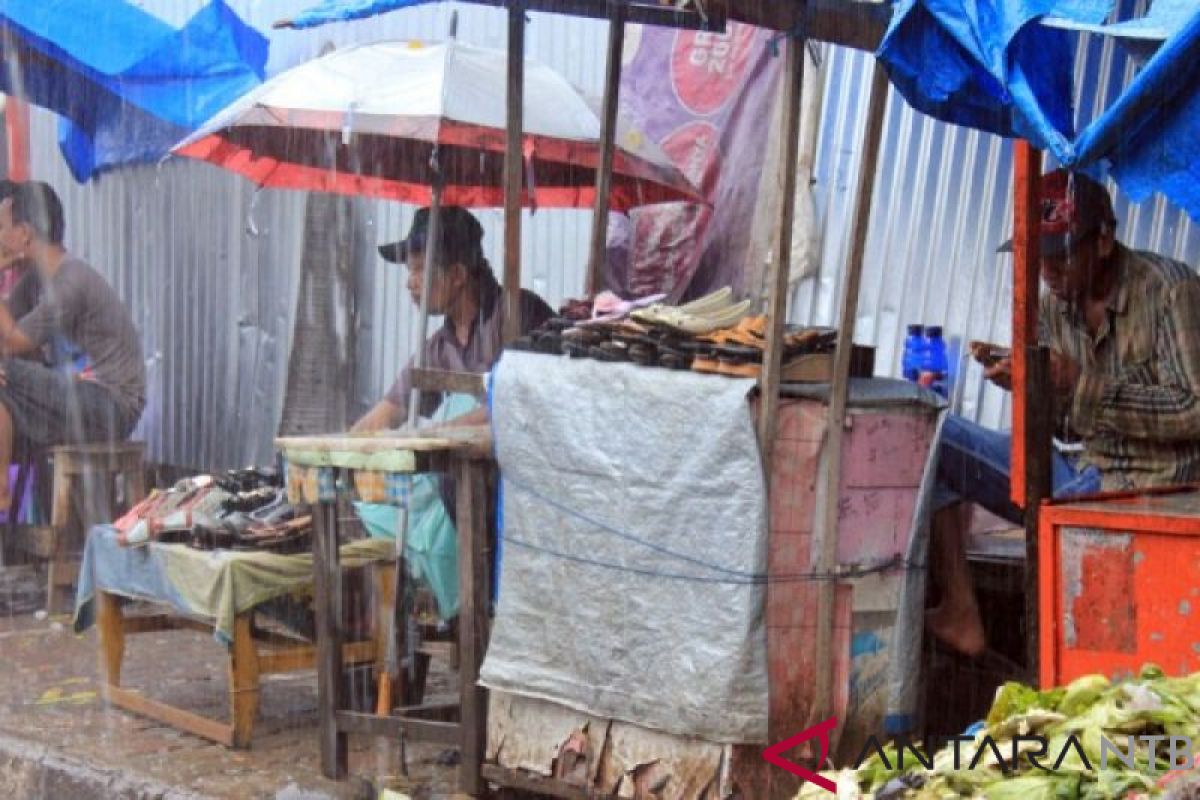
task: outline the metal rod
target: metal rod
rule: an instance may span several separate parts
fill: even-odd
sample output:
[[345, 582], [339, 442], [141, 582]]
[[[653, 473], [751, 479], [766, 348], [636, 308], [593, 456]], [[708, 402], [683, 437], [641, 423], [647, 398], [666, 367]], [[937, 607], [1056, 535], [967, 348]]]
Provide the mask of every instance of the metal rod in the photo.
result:
[[509, 4], [508, 29], [508, 61], [506, 143], [504, 167], [504, 281], [505, 319], [503, 334], [504, 342], [508, 343], [520, 335], [521, 221], [523, 164], [524, 55], [525, 39], [525, 0], [513, 0]]
[[620, 80], [621, 76], [626, 12], [624, 3], [613, 0], [609, 0], [609, 34], [600, 139], [600, 157], [596, 177], [596, 188], [586, 291], [594, 295], [603, 288], [606, 245], [609, 213], [609, 197], [611, 189]]
[[[419, 330], [416, 353], [414, 357], [414, 366], [419, 369], [425, 367], [427, 325], [429, 316], [428, 307], [431, 285], [439, 267], [440, 251], [440, 222], [442, 198], [442, 179], [439, 172], [434, 179], [427, 230], [420, 304], [418, 312], [418, 326]], [[416, 425], [421, 398], [421, 391], [414, 381], [410, 392], [407, 422], [409, 429]]]

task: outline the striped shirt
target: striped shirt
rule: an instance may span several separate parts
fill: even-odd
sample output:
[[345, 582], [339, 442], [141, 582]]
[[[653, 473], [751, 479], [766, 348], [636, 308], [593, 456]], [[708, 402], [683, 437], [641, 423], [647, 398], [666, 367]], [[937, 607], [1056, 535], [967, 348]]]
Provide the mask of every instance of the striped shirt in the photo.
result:
[[1200, 277], [1185, 264], [1152, 253], [1134, 251], [1117, 244], [1117, 289], [1108, 302], [1106, 319], [1094, 336], [1089, 332], [1082, 311], [1046, 292], [1041, 299], [1042, 341], [1080, 364], [1081, 375], [1067, 411], [1070, 427], [1083, 438], [1084, 452], [1080, 466], [1095, 465], [1101, 472], [1104, 489], [1128, 489], [1200, 480]]

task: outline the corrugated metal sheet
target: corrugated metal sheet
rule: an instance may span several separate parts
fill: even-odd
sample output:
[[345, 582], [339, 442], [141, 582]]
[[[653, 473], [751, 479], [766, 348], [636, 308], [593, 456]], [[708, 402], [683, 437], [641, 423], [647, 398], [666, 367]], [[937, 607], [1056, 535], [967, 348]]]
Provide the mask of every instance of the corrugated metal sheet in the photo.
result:
[[[857, 324], [857, 342], [877, 346], [877, 370], [898, 376], [906, 323], [942, 324], [951, 343], [977, 339], [1007, 343], [1011, 337], [1011, 257], [993, 252], [1011, 233], [1012, 143], [995, 136], [941, 123], [913, 110], [895, 91], [890, 93], [870, 227]], [[790, 315], [794, 321], [833, 325], [840, 279], [848, 250], [854, 183], [859, 165], [872, 58], [866, 53], [825, 46], [827, 77], [824, 115], [815, 174], [819, 225], [824, 239], [821, 274], [803, 282], [793, 296]], [[1196, 265], [1200, 257], [1200, 230], [1184, 213], [1159, 197], [1136, 206], [1119, 192], [1114, 194], [1119, 238], [1132, 247], [1157, 251]], [[1088, 36], [1079, 49], [1076, 70], [1080, 83], [1079, 118], [1086, 121], [1106, 106], [1133, 74], [1133, 66], [1113, 41]], [[1008, 424], [1008, 394], [983, 382], [979, 369], [971, 363], [962, 382], [961, 412], [993, 427]]]
[[[303, 231], [304, 193], [256, 190], [243, 179], [199, 163], [172, 159], [162, 166], [124, 169], [85, 186], [75, 185], [58, 153], [54, 118], [45, 112], [33, 113], [33, 176], [49, 181], [62, 193], [68, 220], [67, 245], [107, 276], [132, 310], [144, 340], [149, 367], [149, 403], [137, 436], [145, 438], [154, 461], [206, 469], [269, 462], [273, 457], [272, 441], [281, 413], [295, 309]], [[434, 4], [359, 22], [305, 31], [272, 31], [271, 72], [314, 56], [325, 46], [398, 38], [445, 38], [453, 10], [459, 11], [458, 39], [481, 45], [505, 47], [505, 12], [473, 5]], [[381, 262], [370, 247], [359, 264], [360, 332], [356, 392], [364, 408], [383, 393], [412, 349], [416, 314], [404, 288], [404, 271]], [[582, 289], [590, 220], [589, 213], [548, 211], [524, 217], [523, 282], [554, 303]], [[585, 91], [598, 95], [602, 88], [606, 26], [600, 22], [533, 13], [528, 30], [528, 54], [558, 70]], [[368, 244], [398, 239], [407, 229], [413, 209], [392, 203], [361, 201], [357, 209]], [[229, 4], [260, 30], [306, 2], [268, 3], [242, 1]], [[501, 213], [482, 211], [487, 246], [493, 265], [502, 263]], [[141, 5], [179, 24], [200, 3], [154, 0]]]
[[[106, 274], [131, 307], [145, 341], [150, 367], [150, 402], [140, 430], [157, 461], [209, 469], [267, 460], [282, 405], [302, 240], [303, 194], [255, 190], [241, 179], [192, 161], [125, 170], [83, 187], [74, 184], [58, 154], [53, 119], [38, 112], [34, 117], [34, 175], [52, 182], [64, 195], [68, 216], [68, 245]], [[999, 138], [934, 122], [891, 95], [858, 319], [859, 341], [877, 346], [879, 369], [898, 373], [903, 326], [908, 322], [942, 323], [951, 339], [1009, 340], [1010, 260], [992, 252], [1010, 231], [1011, 145]], [[849, 238], [848, 225], [871, 62], [865, 53], [826, 47], [827, 90], [816, 172], [817, 211], [823, 238], [822, 271], [798, 286], [791, 311], [795, 321], [830, 324]], [[364, 21], [305, 31], [273, 31], [271, 71], [316, 55], [324, 45], [393, 38], [443, 38], [457, 9], [460, 40], [502, 48], [506, 37], [504, 11], [471, 5], [433, 4]], [[412, 348], [416, 315], [403, 287], [404, 274], [368, 254], [359, 265], [359, 364], [355, 388], [363, 406], [380, 396]], [[582, 289], [590, 214], [552, 211], [524, 217], [523, 281], [553, 303]], [[595, 21], [532, 13], [528, 34], [529, 54], [563, 73], [585, 91], [598, 95], [602, 87], [606, 25]], [[1200, 233], [1186, 216], [1160, 199], [1134, 207], [1117, 195], [1122, 240], [1197, 263]], [[1131, 74], [1131, 66], [1111, 42], [1092, 42], [1081, 50], [1076, 68], [1084, 83], [1083, 117], [1104, 106]], [[394, 240], [405, 232], [413, 210], [395, 204], [360, 201], [359, 215], [367, 243]], [[963, 412], [992, 426], [1007, 417], [1007, 395], [983, 385], [974, 369], [964, 383]], [[234, 0], [230, 6], [262, 30], [306, 0], [268, 3]], [[147, 0], [142, 5], [178, 23], [199, 0]], [[501, 262], [500, 212], [484, 211], [487, 248], [494, 265]]]

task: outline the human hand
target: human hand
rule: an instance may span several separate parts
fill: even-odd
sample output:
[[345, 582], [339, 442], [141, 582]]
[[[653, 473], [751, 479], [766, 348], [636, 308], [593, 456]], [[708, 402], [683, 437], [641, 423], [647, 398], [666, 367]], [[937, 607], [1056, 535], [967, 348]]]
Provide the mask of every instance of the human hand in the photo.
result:
[[1012, 387], [1012, 362], [1011, 357], [999, 359], [989, 366], [984, 369], [984, 377], [994, 384], [1007, 391], [1011, 391]]

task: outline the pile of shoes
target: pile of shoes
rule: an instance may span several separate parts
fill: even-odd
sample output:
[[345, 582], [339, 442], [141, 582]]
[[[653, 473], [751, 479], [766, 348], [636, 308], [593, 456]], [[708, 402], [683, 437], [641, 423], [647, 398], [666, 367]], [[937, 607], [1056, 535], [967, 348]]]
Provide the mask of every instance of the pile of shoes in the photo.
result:
[[126, 547], [150, 542], [183, 543], [198, 549], [264, 550], [280, 553], [306, 552], [311, 542], [311, 515], [300, 516], [295, 507], [288, 503], [278, 475], [272, 470], [247, 469], [230, 471], [219, 475], [203, 475], [185, 478], [166, 490], [156, 490], [115, 523], [119, 542]]
[[[663, 294], [627, 302], [606, 291], [592, 301], [572, 300], [565, 304], [558, 317], [551, 318], [540, 328], [512, 342], [511, 349], [592, 359], [742, 377], [758, 377], [762, 369], [767, 323], [766, 316], [749, 316], [750, 300], [736, 300], [728, 286], [694, 301], [676, 306], [662, 304]], [[785, 331], [783, 360], [785, 365], [815, 354], [832, 353], [837, 332], [827, 328], [792, 328]]]

